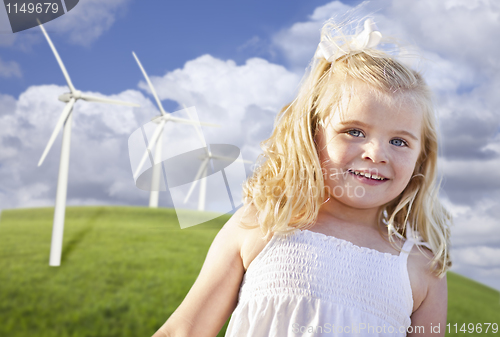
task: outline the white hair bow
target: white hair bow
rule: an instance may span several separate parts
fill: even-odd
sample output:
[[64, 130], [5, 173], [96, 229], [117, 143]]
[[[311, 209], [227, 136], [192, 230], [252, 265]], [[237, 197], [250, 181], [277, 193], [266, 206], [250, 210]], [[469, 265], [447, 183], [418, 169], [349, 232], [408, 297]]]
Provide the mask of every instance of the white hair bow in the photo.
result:
[[318, 58], [324, 57], [328, 62], [332, 62], [340, 57], [355, 52], [359, 52], [365, 49], [372, 48], [378, 45], [382, 38], [382, 34], [377, 29], [377, 27], [371, 19], [367, 19], [364, 23], [364, 30], [358, 34], [353, 36], [351, 41], [346, 41], [343, 45], [339, 46], [333, 41], [324, 39], [319, 43], [315, 56]]

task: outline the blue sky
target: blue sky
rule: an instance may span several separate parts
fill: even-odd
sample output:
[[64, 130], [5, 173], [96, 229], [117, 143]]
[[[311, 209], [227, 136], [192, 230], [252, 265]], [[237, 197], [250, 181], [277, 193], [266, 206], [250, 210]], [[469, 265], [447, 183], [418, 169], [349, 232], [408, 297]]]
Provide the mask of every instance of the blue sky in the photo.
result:
[[[77, 89], [93, 94], [140, 103], [141, 109], [79, 102], [74, 107], [67, 205], [111, 204], [116, 205], [147, 205], [149, 194], [135, 187], [127, 145], [129, 136], [159, 112], [132, 56], [132, 51], [136, 52], [150, 76], [166, 109], [170, 111], [178, 110], [182, 105], [195, 106], [200, 119], [224, 125], [222, 130], [203, 129], [207, 142], [235, 144], [240, 148], [245, 159], [254, 161], [260, 152], [259, 142], [269, 137], [276, 112], [291, 99], [319, 41], [319, 30], [323, 22], [331, 16], [344, 14], [360, 1], [196, 1], [80, 0], [79, 4], [69, 13], [45, 25], [56, 46]], [[500, 120], [500, 61], [500, 44], [495, 43], [500, 28], [498, 3], [493, 0], [377, 0], [366, 5], [361, 12], [372, 14], [382, 34], [399, 38], [405, 46], [410, 44], [421, 58], [408, 59], [422, 73], [434, 92], [441, 133], [441, 154], [439, 163], [443, 178], [442, 200], [455, 216], [453, 232], [453, 270], [500, 289]], [[0, 209], [54, 205], [61, 139], [58, 138], [42, 167], [36, 166], [64, 105], [56, 98], [68, 90], [62, 74], [47, 43], [38, 27], [14, 34], [8, 32], [5, 9], [0, 7]], [[179, 149], [192, 138], [190, 132], [179, 127], [172, 131], [173, 140], [184, 139]], [[172, 206], [170, 195], [160, 195], [160, 206]]]

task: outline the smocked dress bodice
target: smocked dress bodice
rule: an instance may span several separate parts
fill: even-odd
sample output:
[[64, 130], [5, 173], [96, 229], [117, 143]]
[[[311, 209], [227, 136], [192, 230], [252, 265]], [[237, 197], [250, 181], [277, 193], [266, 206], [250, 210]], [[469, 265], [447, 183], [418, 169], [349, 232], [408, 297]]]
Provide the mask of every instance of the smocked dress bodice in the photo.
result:
[[411, 288], [407, 268], [407, 260], [408, 254], [414, 244], [414, 240], [406, 240], [399, 255], [384, 253], [373, 249], [357, 246], [348, 241], [306, 230], [296, 230], [291, 233], [283, 234], [276, 233], [250, 265], [245, 274], [240, 288], [238, 304], [231, 317], [226, 333], [226, 337], [252, 337], [277, 336], [281, 337], [312, 336], [406, 336], [406, 329], [410, 326], [413, 303]]

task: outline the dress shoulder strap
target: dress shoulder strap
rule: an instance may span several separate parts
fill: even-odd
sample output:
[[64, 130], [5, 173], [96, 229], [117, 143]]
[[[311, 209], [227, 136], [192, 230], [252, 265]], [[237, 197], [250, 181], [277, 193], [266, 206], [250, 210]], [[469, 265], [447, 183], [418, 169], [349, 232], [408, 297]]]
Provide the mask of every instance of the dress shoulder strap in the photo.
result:
[[411, 251], [415, 243], [415, 242], [412, 238], [408, 238], [403, 245], [402, 249], [399, 256], [402, 260], [402, 262], [406, 262], [409, 254]]

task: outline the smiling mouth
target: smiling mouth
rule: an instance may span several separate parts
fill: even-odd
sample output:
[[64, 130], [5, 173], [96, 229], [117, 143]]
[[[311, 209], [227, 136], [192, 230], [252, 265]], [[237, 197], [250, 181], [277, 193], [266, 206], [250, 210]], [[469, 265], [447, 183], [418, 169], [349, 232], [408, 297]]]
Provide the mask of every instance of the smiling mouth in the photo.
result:
[[350, 169], [349, 168], [348, 172], [359, 177], [365, 178], [373, 180], [382, 181], [388, 180], [388, 178], [382, 177], [378, 175], [369, 173], [370, 172], [363, 172]]

